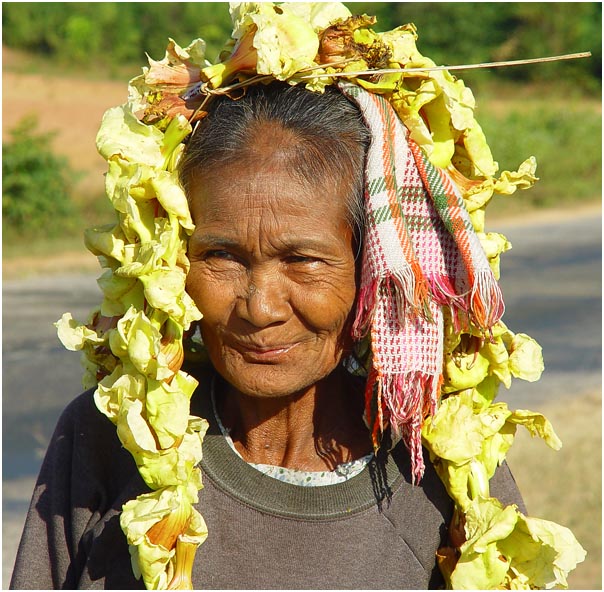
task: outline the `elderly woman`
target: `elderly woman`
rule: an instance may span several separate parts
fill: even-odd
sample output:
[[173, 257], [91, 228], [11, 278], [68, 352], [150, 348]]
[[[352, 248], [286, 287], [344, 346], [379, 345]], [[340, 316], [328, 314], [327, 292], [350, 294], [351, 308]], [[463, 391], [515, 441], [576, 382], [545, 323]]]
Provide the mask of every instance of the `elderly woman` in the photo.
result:
[[[412, 485], [411, 457], [403, 443], [386, 444], [395, 437], [387, 430], [378, 453], [374, 455], [370, 430], [363, 419], [365, 381], [348, 370], [355, 363], [351, 330], [358, 302], [365, 221], [363, 211], [364, 163], [371, 138], [358, 108], [335, 87], [321, 94], [275, 82], [250, 88], [241, 100], [217, 99], [189, 142], [179, 170], [195, 224], [187, 251], [191, 263], [186, 289], [204, 315], [199, 326], [210, 364], [192, 363], [188, 369], [208, 389], [195, 391], [190, 412], [210, 420], [210, 428], [204, 442], [202, 469], [205, 478], [199, 501], [210, 535], [194, 563], [192, 580], [195, 587], [218, 589], [429, 588], [443, 585], [434, 555], [444, 541], [453, 510], [452, 502], [429, 462], [420, 485]], [[66, 408], [56, 431], [37, 484], [12, 581], [12, 588], [139, 588], [118, 519], [123, 503], [147, 490], [129, 454], [122, 448], [111, 423], [97, 411], [89, 391]], [[491, 482], [493, 494], [508, 503], [521, 501], [506, 465], [502, 467]]]
[[[523, 424], [555, 446], [558, 442], [543, 416], [493, 403], [499, 383], [526, 374], [520, 353], [528, 338], [519, 340], [500, 321], [504, 307], [494, 274], [500, 249], [487, 258], [475, 229], [484, 232], [483, 208], [495, 189], [510, 192], [533, 181], [534, 163], [494, 180], [495, 165], [471, 110], [471, 95], [450, 75], [405, 70], [407, 63], [430, 65], [416, 49], [412, 25], [379, 35], [369, 29], [370, 17], [353, 17], [338, 3], [242, 4], [232, 8], [235, 44], [227, 61], [207, 67], [200, 39], [184, 50], [171, 41], [165, 57], [131, 82], [129, 103], [106, 112], [96, 143], [109, 164], [106, 186], [118, 222], [86, 231], [86, 242], [105, 270], [99, 281], [105, 299], [86, 324], [75, 322], [67, 312], [57, 326], [64, 345], [84, 352], [86, 392], [67, 407], [56, 428], [33, 496], [11, 584], [13, 588], [118, 588], [301, 589], [553, 586], [582, 554], [566, 531], [523, 515], [523, 503], [504, 459], [518, 424]], [[395, 76], [375, 77], [376, 67], [395, 66]], [[473, 217], [466, 211], [462, 191], [473, 201]]]

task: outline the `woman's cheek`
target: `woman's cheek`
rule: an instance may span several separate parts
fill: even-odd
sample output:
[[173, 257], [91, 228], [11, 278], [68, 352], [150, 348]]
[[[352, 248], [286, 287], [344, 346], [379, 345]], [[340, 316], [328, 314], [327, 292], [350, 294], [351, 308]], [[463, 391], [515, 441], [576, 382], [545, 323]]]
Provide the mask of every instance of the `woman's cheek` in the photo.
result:
[[209, 272], [204, 265], [192, 265], [187, 278], [186, 290], [191, 297], [206, 320], [224, 315], [222, 309], [227, 310], [232, 297], [234, 281], [225, 281], [225, 278], [217, 277], [217, 275]]
[[298, 302], [302, 303], [299, 308], [306, 311], [303, 315], [315, 328], [328, 332], [341, 330], [352, 312], [356, 296], [356, 285], [350, 281], [349, 276], [342, 275], [333, 277], [329, 282], [318, 282], [304, 290], [304, 292], [299, 294]]

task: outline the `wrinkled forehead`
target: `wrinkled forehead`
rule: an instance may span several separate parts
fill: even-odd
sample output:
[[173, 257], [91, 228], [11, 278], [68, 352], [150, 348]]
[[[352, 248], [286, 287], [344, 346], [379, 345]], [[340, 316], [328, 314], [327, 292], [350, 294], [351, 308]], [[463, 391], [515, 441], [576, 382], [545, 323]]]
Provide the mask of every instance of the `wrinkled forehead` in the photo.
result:
[[310, 206], [346, 216], [349, 198], [353, 190], [352, 172], [335, 158], [330, 151], [322, 149], [319, 139], [314, 143], [301, 138], [293, 131], [273, 121], [254, 122], [248, 130], [248, 136], [240, 145], [239, 151], [229, 158], [207, 162], [193, 171], [192, 181], [189, 185], [188, 197], [190, 202], [201, 200], [200, 205], [210, 206], [209, 199], [215, 197], [217, 189], [220, 195], [231, 194], [244, 195], [251, 199], [262, 199], [275, 202], [275, 207], [279, 207], [279, 202], [286, 200], [290, 206], [296, 205], [302, 215]]
[[[252, 171], [285, 174], [304, 185], [310, 190], [326, 184], [351, 186], [353, 172], [326, 146], [322, 144], [320, 137], [308, 139], [274, 121], [255, 121], [247, 128], [245, 138], [241, 138], [236, 153], [217, 159], [211, 159], [193, 171], [192, 177], [208, 177], [222, 174], [227, 167], [246, 167]], [[229, 133], [228, 129], [224, 131], [225, 135]]]
[[338, 226], [342, 224], [348, 226], [349, 215], [348, 200], [348, 184], [318, 175], [311, 179], [299, 174], [291, 164], [291, 159], [286, 149], [282, 150], [273, 146], [268, 152], [260, 152], [258, 159], [249, 154], [233, 164], [219, 163], [198, 172], [190, 186], [188, 198], [195, 223], [212, 218], [225, 219], [225, 212], [234, 218], [257, 216], [269, 216], [275, 219], [296, 218], [303, 227], [311, 219], [316, 221], [323, 217]]

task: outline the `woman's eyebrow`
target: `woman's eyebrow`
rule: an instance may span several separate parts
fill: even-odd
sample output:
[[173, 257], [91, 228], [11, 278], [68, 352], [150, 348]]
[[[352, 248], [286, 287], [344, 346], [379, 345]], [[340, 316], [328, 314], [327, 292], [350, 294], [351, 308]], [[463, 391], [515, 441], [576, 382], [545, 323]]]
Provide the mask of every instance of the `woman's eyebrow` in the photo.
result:
[[328, 240], [324, 237], [314, 237], [310, 236], [304, 237], [293, 237], [283, 236], [281, 239], [284, 246], [285, 250], [296, 251], [307, 251], [325, 253], [330, 253], [338, 249], [338, 241], [332, 240]]
[[195, 233], [191, 236], [190, 241], [198, 245], [202, 245], [205, 247], [215, 248], [219, 247], [224, 248], [235, 248], [240, 247], [239, 242], [231, 238], [220, 235], [203, 233], [205, 234], [199, 234]]
[[288, 240], [287, 237], [284, 237], [283, 244], [286, 250], [295, 251], [309, 251], [322, 252], [331, 251], [333, 248], [333, 244], [323, 239], [304, 238]]

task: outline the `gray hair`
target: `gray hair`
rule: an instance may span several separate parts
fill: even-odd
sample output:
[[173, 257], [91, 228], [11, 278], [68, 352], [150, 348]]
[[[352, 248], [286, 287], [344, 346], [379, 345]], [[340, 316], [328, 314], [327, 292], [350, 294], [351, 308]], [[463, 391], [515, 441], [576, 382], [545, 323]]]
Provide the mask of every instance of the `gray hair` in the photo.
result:
[[371, 137], [358, 108], [335, 87], [327, 87], [324, 93], [316, 93], [299, 86], [292, 86], [285, 83], [275, 82], [268, 85], [261, 84], [249, 87], [241, 98], [235, 100], [224, 96], [215, 97], [209, 107], [207, 116], [199, 122], [198, 127], [189, 139], [179, 165], [179, 179], [187, 195], [192, 180], [199, 172], [218, 165], [227, 165], [249, 156], [254, 142], [254, 131], [269, 123], [275, 123], [292, 133], [293, 143], [287, 148], [293, 174], [310, 185], [320, 178], [348, 184], [348, 220], [360, 243], [364, 222], [364, 164]]

